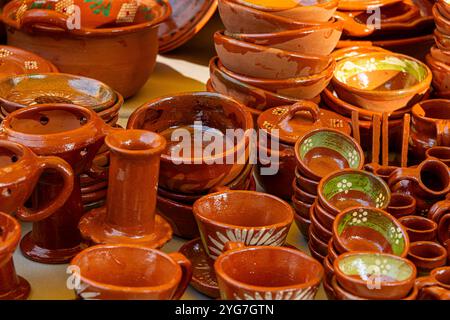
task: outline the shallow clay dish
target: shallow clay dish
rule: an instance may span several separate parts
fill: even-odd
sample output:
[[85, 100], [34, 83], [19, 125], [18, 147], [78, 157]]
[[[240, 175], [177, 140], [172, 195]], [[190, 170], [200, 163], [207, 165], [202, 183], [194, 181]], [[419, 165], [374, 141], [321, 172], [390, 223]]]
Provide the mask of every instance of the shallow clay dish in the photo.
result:
[[395, 111], [411, 105], [419, 101], [429, 89], [432, 77], [431, 70], [423, 63], [413, 58], [399, 54], [383, 53], [373, 53], [352, 57], [342, 60], [337, 63], [332, 82], [334, 87], [340, 98], [350, 103], [371, 111], [391, 113]]

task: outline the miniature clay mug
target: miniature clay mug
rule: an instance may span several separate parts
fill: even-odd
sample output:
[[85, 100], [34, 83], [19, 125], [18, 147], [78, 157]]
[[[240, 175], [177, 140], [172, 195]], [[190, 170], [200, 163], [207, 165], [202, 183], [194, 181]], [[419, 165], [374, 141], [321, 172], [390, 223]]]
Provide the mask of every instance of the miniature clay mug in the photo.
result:
[[437, 159], [446, 164], [446, 165], [450, 167], [450, 147], [438, 146], [434, 147], [432, 147], [426, 150], [425, 155], [427, 159], [429, 158], [433, 158]]
[[428, 218], [432, 220], [438, 224], [437, 235], [438, 240], [441, 244], [445, 244], [450, 238], [450, 200], [447, 194], [447, 199], [437, 202], [431, 207], [428, 213]]
[[343, 211], [336, 217], [333, 226], [333, 243], [338, 252], [359, 251], [368, 251], [388, 253], [403, 257], [407, 256], [410, 245], [408, 235], [405, 229], [399, 221], [383, 210], [377, 208], [363, 207], [354, 207]]
[[247, 245], [268, 246], [281, 246], [285, 243], [289, 230], [294, 218], [294, 211], [288, 203], [274, 196], [263, 193], [251, 191], [226, 191], [209, 194], [196, 201], [193, 206], [193, 210], [205, 249], [209, 256], [214, 260], [223, 252], [225, 244], [230, 241], [238, 240], [243, 242]]
[[243, 243], [232, 242], [225, 245], [225, 252], [218, 257], [214, 264], [214, 268], [217, 276], [221, 297], [225, 300], [313, 300], [323, 277], [324, 270], [320, 263], [299, 250], [285, 247], [257, 246], [245, 247]]
[[160, 251], [142, 246], [126, 244], [118, 245], [97, 245], [84, 250], [74, 257], [71, 263], [72, 270], [76, 270], [73, 275], [80, 278], [80, 286], [75, 289], [77, 296], [83, 299], [122, 300], [177, 300], [183, 295], [191, 279], [192, 273], [191, 262], [179, 252], [167, 254]]
[[378, 253], [357, 251], [345, 253], [339, 256], [333, 263], [333, 267], [336, 280], [343, 289], [357, 296], [369, 299], [382, 299], [389, 300], [405, 298], [413, 288], [417, 273], [415, 265], [407, 259], [394, 255], [383, 253]]
[[450, 266], [435, 269], [431, 272], [429, 276], [417, 278], [416, 282], [416, 286], [419, 290], [419, 300], [450, 300]]
[[424, 217], [418, 216], [409, 215], [411, 216], [400, 217], [399, 222], [406, 228], [410, 241], [410, 242], [423, 241], [434, 241], [436, 238], [438, 226], [437, 223], [430, 219]]
[[429, 241], [417, 241], [410, 244], [408, 255], [408, 259], [414, 263], [418, 269], [419, 273], [428, 273], [432, 270], [446, 265], [447, 261], [447, 249], [441, 245], [435, 242]]
[[397, 218], [413, 215], [416, 213], [416, 199], [412, 196], [407, 194], [397, 193], [391, 193], [391, 199], [387, 208], [386, 211], [392, 215]]
[[[54, 157], [38, 157], [28, 148], [17, 143], [4, 140], [0, 140], [0, 182], [1, 186], [0, 190], [0, 210], [10, 214], [15, 213], [18, 218], [27, 221], [39, 221], [47, 218], [64, 205], [68, 199], [73, 189], [73, 183], [74, 177], [70, 165], [60, 158]], [[63, 180], [63, 185], [57, 197], [53, 199], [44, 208], [40, 208], [36, 211], [23, 206], [31, 195], [35, 188], [41, 175], [46, 170], [55, 170]]]

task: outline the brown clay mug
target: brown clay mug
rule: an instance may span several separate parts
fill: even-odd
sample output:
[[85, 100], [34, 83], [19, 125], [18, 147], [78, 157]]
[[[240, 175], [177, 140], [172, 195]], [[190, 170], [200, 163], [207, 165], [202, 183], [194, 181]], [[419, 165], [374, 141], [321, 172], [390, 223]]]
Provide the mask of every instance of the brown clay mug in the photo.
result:
[[407, 194], [397, 193], [392, 193], [390, 201], [386, 211], [395, 217], [399, 218], [407, 216], [414, 215], [416, 211], [416, 199], [412, 196]]
[[321, 264], [304, 253], [296, 249], [282, 247], [260, 246], [245, 247], [243, 243], [228, 243], [225, 248], [226, 252], [219, 256], [214, 264], [222, 299], [227, 300], [313, 300], [323, 277], [324, 270]]
[[419, 300], [450, 300], [450, 266], [435, 269], [431, 272], [429, 276], [417, 278], [416, 282], [416, 286], [419, 290]]
[[448, 166], [450, 166], [450, 147], [440, 146], [435, 146], [437, 147], [432, 147], [426, 150], [425, 154], [426, 158], [435, 158], [446, 164]]
[[406, 228], [409, 238], [411, 242], [422, 241], [434, 241], [436, 238], [438, 226], [437, 223], [430, 219], [423, 217], [410, 215], [412, 216], [407, 216], [399, 218], [399, 222]]
[[281, 246], [285, 243], [289, 230], [294, 218], [294, 211], [288, 203], [274, 196], [268, 194], [252, 191], [225, 191], [210, 194], [203, 197], [196, 201], [193, 206], [193, 210], [205, 249], [208, 254], [212, 259], [216, 259], [223, 252], [226, 243], [232, 241], [241, 241], [250, 246]]
[[410, 244], [408, 255], [408, 259], [414, 263], [420, 273], [428, 273], [433, 269], [445, 266], [447, 261], [447, 250], [441, 245], [435, 242], [429, 241], [418, 241]]
[[450, 238], [450, 200], [447, 194], [447, 199], [437, 202], [431, 207], [428, 213], [428, 218], [434, 221], [438, 224], [437, 235], [438, 240], [441, 244], [445, 244]]
[[[74, 177], [73, 172], [69, 164], [60, 158], [54, 157], [38, 157], [28, 148], [17, 143], [4, 140], [0, 140], [0, 210], [9, 214], [16, 213], [17, 217], [26, 221], [39, 221], [47, 218], [63, 206], [69, 197], [73, 189], [73, 183]], [[31, 195], [35, 188], [41, 175], [46, 170], [55, 170], [63, 180], [63, 185], [58, 196], [43, 208], [39, 208], [38, 211], [29, 209], [23, 206]]]
[[86, 249], [73, 258], [71, 265], [74, 274], [80, 281], [80, 285], [75, 289], [78, 297], [85, 299], [118, 300], [177, 300], [183, 295], [191, 279], [192, 273], [191, 262], [179, 252], [167, 254], [157, 250], [135, 245], [119, 244], [121, 245], [98, 245]]

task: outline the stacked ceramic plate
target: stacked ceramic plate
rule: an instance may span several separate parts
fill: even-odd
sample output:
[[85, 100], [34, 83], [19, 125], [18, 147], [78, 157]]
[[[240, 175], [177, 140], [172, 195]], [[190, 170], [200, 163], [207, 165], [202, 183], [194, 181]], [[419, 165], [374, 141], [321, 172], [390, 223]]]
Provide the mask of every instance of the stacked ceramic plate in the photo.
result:
[[333, 0], [317, 2], [311, 6], [311, 1], [274, 1], [268, 6], [257, 0], [219, 0], [219, 11], [226, 30], [217, 32], [214, 37], [215, 45], [218, 57], [211, 60], [209, 90], [216, 91], [233, 97], [247, 106], [255, 117], [266, 109], [282, 105], [290, 105], [301, 99], [318, 101], [320, 92], [326, 87], [332, 77], [335, 61], [329, 54], [333, 51], [341, 36], [343, 23], [332, 18], [337, 6], [337, 1]]
[[435, 90], [435, 95], [439, 97], [449, 99], [450, 97], [450, 4], [443, 0], [439, 0], [435, 5], [433, 9], [433, 13], [437, 28], [434, 33], [435, 45], [431, 48], [430, 53], [426, 56], [426, 61], [433, 73], [433, 86]]

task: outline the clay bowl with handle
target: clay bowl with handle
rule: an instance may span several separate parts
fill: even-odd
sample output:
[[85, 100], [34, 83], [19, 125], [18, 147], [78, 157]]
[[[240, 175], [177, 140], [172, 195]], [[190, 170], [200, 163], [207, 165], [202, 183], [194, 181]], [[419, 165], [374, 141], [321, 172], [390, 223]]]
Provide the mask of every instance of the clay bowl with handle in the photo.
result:
[[431, 271], [430, 275], [418, 278], [417, 278], [416, 282], [416, 286], [419, 291], [419, 300], [450, 300], [450, 266], [445, 267], [437, 268]]
[[426, 274], [434, 269], [442, 267], [446, 265], [447, 261], [447, 249], [438, 243], [430, 241], [417, 241], [411, 243], [408, 254], [408, 259], [414, 263], [418, 269], [419, 273]]
[[314, 56], [310, 54], [302, 54], [266, 46], [250, 43], [233, 38], [224, 34], [224, 31], [219, 31], [214, 34], [214, 42], [216, 51], [223, 66], [232, 72], [245, 76], [256, 78], [275, 80], [312, 76], [321, 72], [330, 65], [332, 58], [325, 56]]
[[433, 241], [436, 239], [438, 226], [437, 223], [430, 219], [423, 217], [419, 216], [415, 216], [409, 215], [411, 216], [400, 217], [399, 222], [406, 228], [410, 241], [410, 242], [423, 241]]
[[225, 30], [225, 34], [233, 38], [249, 43], [303, 54], [325, 56], [330, 54], [336, 47], [341, 36], [343, 27], [343, 22], [332, 19], [329, 21], [320, 25], [293, 30], [289, 30], [277, 32], [265, 33], [232, 33]]

